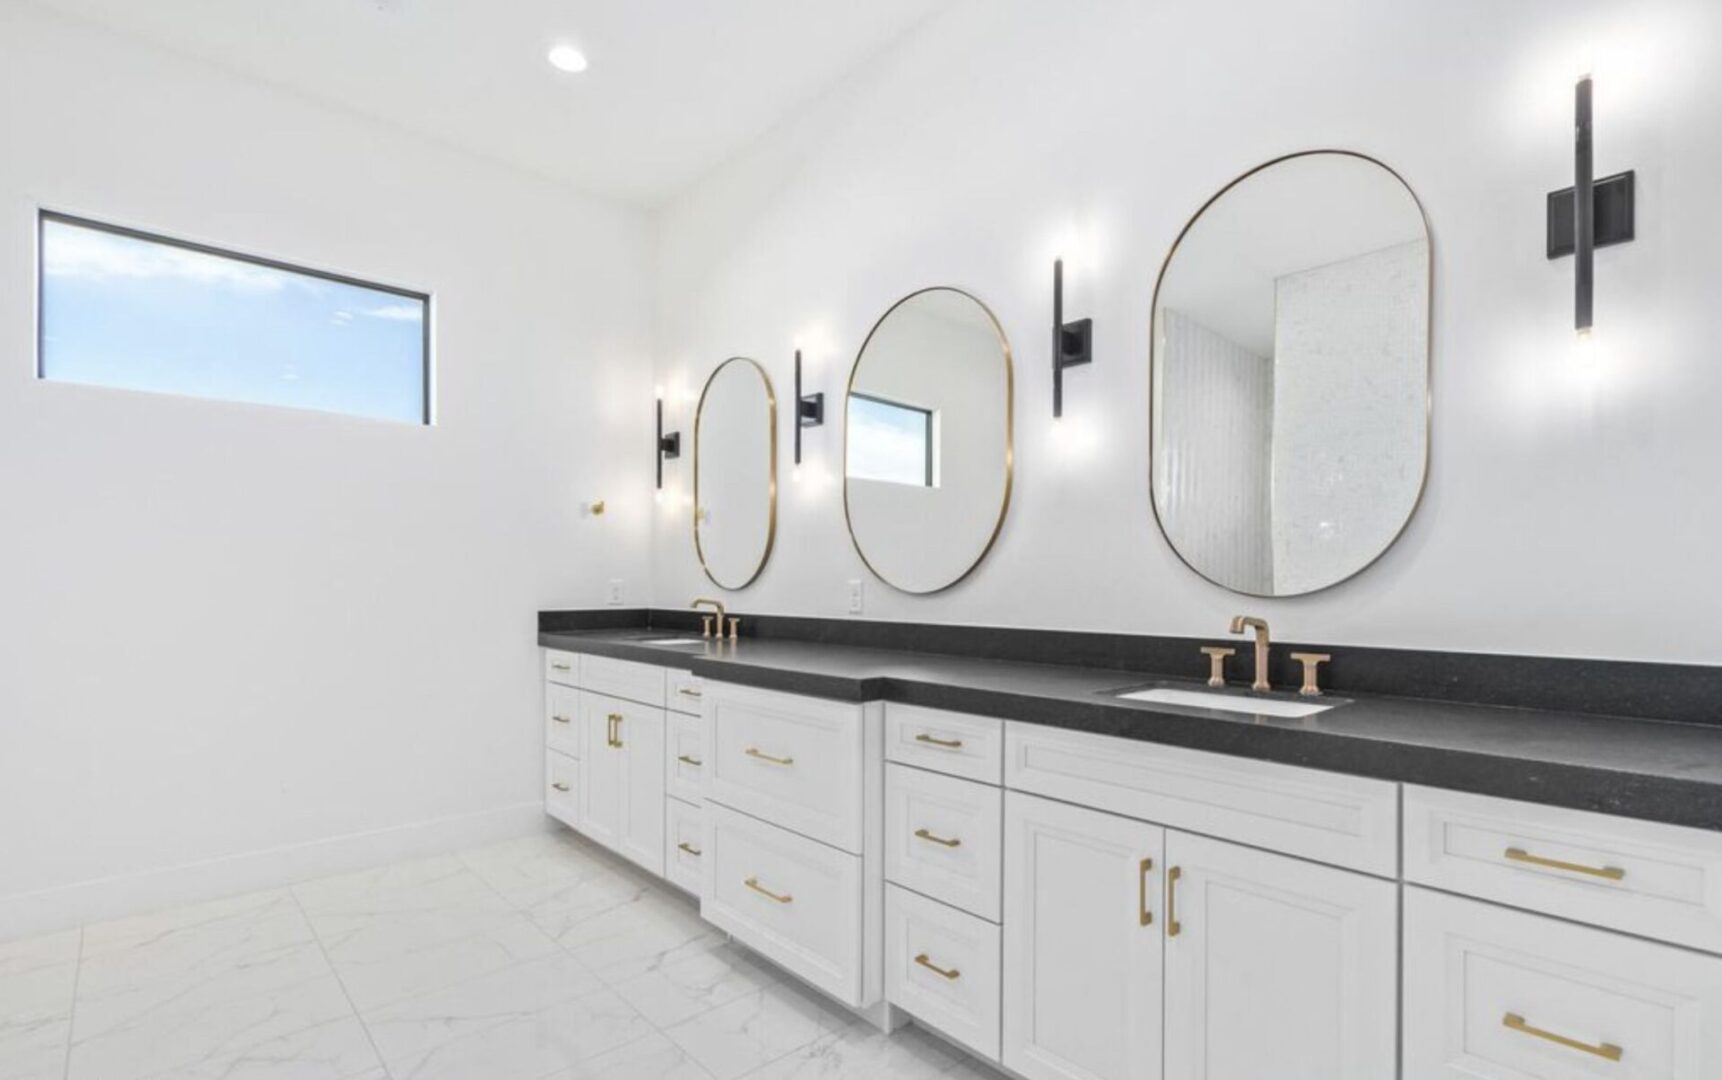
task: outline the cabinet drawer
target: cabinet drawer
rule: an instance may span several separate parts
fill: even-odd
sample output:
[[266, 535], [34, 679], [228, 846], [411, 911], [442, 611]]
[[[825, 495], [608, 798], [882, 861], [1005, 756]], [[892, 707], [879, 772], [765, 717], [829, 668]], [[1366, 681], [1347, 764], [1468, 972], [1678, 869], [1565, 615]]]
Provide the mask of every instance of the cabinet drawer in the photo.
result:
[[853, 853], [862, 852], [863, 723], [861, 706], [707, 682], [705, 689], [707, 798]]
[[843, 1002], [858, 1008], [872, 1003], [862, 1000], [863, 871], [860, 858], [708, 801], [702, 860], [701, 915], [720, 929]]
[[545, 711], [545, 743], [548, 748], [572, 757], [579, 757], [579, 742], [577, 722], [579, 694], [574, 688], [549, 682], [546, 686]]
[[665, 707], [666, 669], [654, 665], [591, 655], [581, 655], [579, 663], [579, 686], [587, 691], [661, 708]]
[[1651, 1080], [1710, 1080], [1722, 1074], [1722, 959], [1411, 886], [1406, 889], [1404, 935], [1404, 1075], [1407, 1080], [1592, 1080], [1599, 1076]]
[[699, 803], [703, 798], [704, 763], [706, 755], [704, 740], [704, 724], [701, 718], [673, 712], [667, 714], [668, 727], [665, 793], [690, 803]]
[[1398, 875], [1398, 792], [1394, 783], [1011, 721], [1006, 724], [1006, 784], [1011, 788], [1386, 877]]
[[1004, 723], [1000, 720], [909, 705], [887, 704], [885, 709], [886, 755], [889, 760], [995, 785], [1003, 783]]
[[579, 658], [576, 654], [558, 650], [545, 650], [545, 677], [548, 682], [569, 686], [578, 686]]
[[1420, 787], [1407, 787], [1405, 795], [1405, 876], [1409, 881], [1722, 953], [1722, 834], [1592, 813]]
[[546, 753], [546, 813], [573, 828], [578, 826], [578, 801], [579, 763], [575, 758], [549, 749]]
[[1000, 919], [1003, 791], [999, 788], [891, 763], [886, 770], [886, 818], [885, 879], [994, 922]]
[[702, 710], [703, 688], [703, 679], [688, 672], [677, 669], [667, 669], [666, 707], [674, 711], [698, 715]]
[[886, 886], [886, 999], [955, 1041], [989, 1060], [999, 1061], [1001, 1022], [1001, 931], [998, 926], [895, 886]]
[[665, 804], [666, 822], [665, 876], [672, 883], [697, 895], [701, 886], [701, 869], [704, 838], [703, 834], [704, 816], [701, 807], [668, 797]]

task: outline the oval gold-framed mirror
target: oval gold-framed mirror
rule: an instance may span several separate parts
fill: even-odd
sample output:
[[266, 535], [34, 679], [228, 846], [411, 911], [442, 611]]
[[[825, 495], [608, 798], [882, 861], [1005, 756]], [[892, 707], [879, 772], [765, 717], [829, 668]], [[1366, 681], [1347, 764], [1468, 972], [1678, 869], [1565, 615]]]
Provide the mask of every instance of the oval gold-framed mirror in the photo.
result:
[[775, 542], [777, 486], [777, 414], [775, 393], [768, 373], [755, 359], [734, 356], [720, 363], [708, 378], [701, 393], [695, 417], [693, 478], [694, 486], [693, 526], [696, 554], [707, 577], [720, 588], [731, 591], [743, 589], [755, 582], [769, 559]]
[[1152, 308], [1149, 412], [1151, 505], [1157, 524], [1179, 558], [1200, 576], [1237, 593], [1272, 598], [1309, 594], [1347, 581], [1379, 560], [1404, 532], [1423, 497], [1430, 460], [1432, 347], [1433, 243], [1424, 208], [1406, 181], [1386, 164], [1354, 151], [1325, 149], [1286, 154], [1241, 174], [1203, 204], [1172, 244], [1156, 283]]
[[856, 551], [870, 572], [898, 591], [915, 594], [937, 593], [962, 581], [985, 559], [999, 536], [1009, 509], [1014, 471], [1014, 369], [1008, 338], [992, 310], [970, 293], [946, 285], [920, 289], [895, 302], [873, 325], [853, 364], [846, 391], [843, 464], [845, 520]]

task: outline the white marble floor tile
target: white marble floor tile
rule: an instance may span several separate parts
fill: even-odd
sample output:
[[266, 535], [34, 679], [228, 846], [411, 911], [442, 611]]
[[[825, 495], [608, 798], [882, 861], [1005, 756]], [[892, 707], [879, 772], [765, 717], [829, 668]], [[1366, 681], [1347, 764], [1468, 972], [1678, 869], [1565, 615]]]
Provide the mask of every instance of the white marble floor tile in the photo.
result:
[[585, 1064], [555, 1074], [544, 1080], [712, 1080], [711, 1075], [690, 1058], [681, 1048], [661, 1033], [655, 1033], [598, 1057]]
[[804, 992], [781, 983], [761, 989], [668, 1029], [665, 1033], [694, 1060], [719, 1080], [734, 1080], [855, 1022], [853, 1017], [815, 999]]
[[612, 985], [662, 967], [681, 958], [709, 951], [725, 941], [723, 934], [699, 917], [697, 908], [681, 898], [654, 892], [638, 901], [569, 926], [557, 939], [560, 945]]
[[70, 1012], [22, 1023], [9, 1017], [0, 1017], [0, 1080], [60, 1080], [64, 1077], [71, 1020]]
[[927, 1080], [946, 1075], [966, 1059], [960, 1052], [915, 1027], [906, 1027], [889, 1036], [864, 1023], [858, 1023], [819, 1038], [747, 1075], [746, 1080], [870, 1080], [888, 1077], [894, 1080]]
[[560, 954], [556, 942], [522, 917], [514, 916], [511, 921], [487, 922], [466, 937], [430, 940], [397, 937], [394, 950], [369, 950], [360, 955], [345, 955], [331, 948], [330, 955], [336, 972], [358, 1009], [369, 1010], [530, 961]]
[[394, 893], [451, 895], [482, 884], [461, 859], [451, 853], [432, 857], [388, 864], [313, 880], [293, 886], [293, 892], [308, 913], [361, 906], [372, 897]]
[[612, 988], [659, 1028], [667, 1028], [779, 981], [777, 971], [734, 945], [722, 944], [710, 950], [681, 956], [641, 974], [614, 983]]
[[442, 1045], [508, 1022], [525, 1019], [553, 1005], [598, 993], [605, 987], [566, 953], [518, 965], [360, 1014], [385, 1063], [423, 1056]]
[[388, 1064], [394, 1080], [534, 1080], [586, 1065], [606, 1053], [652, 1034], [653, 1028], [623, 1000], [610, 991], [603, 990], [448, 1042], [421, 1056]]
[[82, 931], [75, 929], [69, 931], [4, 942], [0, 942], [0, 980], [45, 968], [75, 963], [79, 956]]
[[157, 1077], [198, 1078], [353, 1076], [381, 1065], [336, 978], [325, 974], [307, 982], [241, 998], [204, 1002], [200, 1008], [149, 1011], [127, 1022], [86, 1034], [80, 1017], [75, 1018], [68, 1080], [140, 1080]]
[[70, 1028], [81, 931], [74, 931], [0, 944], [0, 1080], [61, 1080], [64, 1074]]
[[78, 981], [80, 996], [110, 993], [161, 980], [180, 979], [193, 982], [218, 978], [269, 960], [296, 946], [314, 941], [310, 925], [286, 889], [256, 893], [88, 926], [85, 931]]
[[589, 879], [615, 876], [616, 870], [611, 860], [599, 856], [588, 846], [575, 843], [563, 835], [543, 834], [460, 852], [459, 857], [468, 868], [518, 907], [530, 907], [544, 903], [560, 892]]

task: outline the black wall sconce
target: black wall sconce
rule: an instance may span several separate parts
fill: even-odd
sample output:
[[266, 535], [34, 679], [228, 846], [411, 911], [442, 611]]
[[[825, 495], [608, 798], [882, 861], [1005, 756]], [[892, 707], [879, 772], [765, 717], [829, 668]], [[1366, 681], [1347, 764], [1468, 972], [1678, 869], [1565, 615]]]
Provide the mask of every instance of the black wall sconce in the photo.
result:
[[1063, 375], [1066, 368], [1090, 363], [1092, 359], [1092, 320], [1087, 318], [1067, 323], [1063, 319], [1063, 279], [1062, 258], [1054, 262], [1053, 305], [1053, 414], [1055, 418], [1062, 417], [1063, 393]]
[[794, 391], [796, 403], [796, 422], [794, 436], [794, 464], [799, 465], [802, 459], [802, 428], [822, 426], [824, 422], [824, 392], [803, 394], [803, 367], [801, 349], [796, 349], [794, 356]]
[[1546, 254], [1551, 260], [1571, 254], [1575, 256], [1575, 330], [1582, 336], [1588, 336], [1593, 326], [1594, 272], [1594, 249], [1635, 239], [1635, 172], [1630, 170], [1598, 180], [1594, 179], [1592, 116], [1593, 79], [1588, 74], [1580, 78], [1575, 88], [1575, 187], [1548, 193], [1547, 202]]
[[660, 491], [663, 486], [663, 464], [666, 459], [678, 459], [680, 452], [680, 432], [672, 432], [666, 435], [664, 431], [664, 398], [659, 394], [656, 399], [656, 430], [655, 451], [657, 460], [656, 465], [656, 486]]

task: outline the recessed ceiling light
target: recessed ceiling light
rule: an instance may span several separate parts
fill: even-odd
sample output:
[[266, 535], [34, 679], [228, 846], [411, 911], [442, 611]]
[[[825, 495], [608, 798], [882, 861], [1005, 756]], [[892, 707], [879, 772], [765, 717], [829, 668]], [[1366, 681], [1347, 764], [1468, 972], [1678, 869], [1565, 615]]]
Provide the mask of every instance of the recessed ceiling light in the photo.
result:
[[580, 50], [571, 45], [560, 44], [553, 47], [548, 54], [548, 59], [551, 65], [564, 72], [577, 73], [585, 71], [588, 66], [587, 58]]

